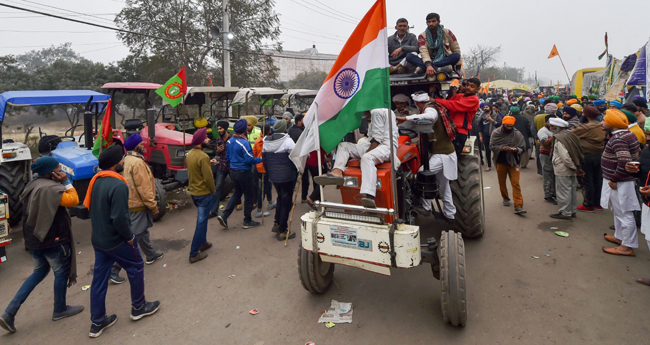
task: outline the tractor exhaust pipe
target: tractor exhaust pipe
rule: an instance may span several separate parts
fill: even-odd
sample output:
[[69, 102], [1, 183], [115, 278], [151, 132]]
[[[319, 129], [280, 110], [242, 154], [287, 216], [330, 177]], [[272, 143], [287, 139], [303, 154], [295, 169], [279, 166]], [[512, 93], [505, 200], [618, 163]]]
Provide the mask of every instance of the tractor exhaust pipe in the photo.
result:
[[91, 109], [91, 105], [93, 97], [91, 96], [87, 102], [85, 106], [84, 117], [84, 134], [85, 138], [84, 143], [87, 150], [92, 150], [93, 146], [93, 119], [94, 115]]
[[151, 108], [147, 110], [147, 115], [146, 113], [147, 118], [148, 134], [150, 140], [150, 144], [151, 146], [155, 146], [154, 140], [155, 136], [155, 109]]

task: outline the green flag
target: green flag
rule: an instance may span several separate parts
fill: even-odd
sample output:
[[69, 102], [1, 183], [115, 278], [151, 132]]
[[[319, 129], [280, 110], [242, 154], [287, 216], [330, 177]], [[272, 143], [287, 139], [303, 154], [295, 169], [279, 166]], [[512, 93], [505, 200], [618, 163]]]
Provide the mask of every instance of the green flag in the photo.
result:
[[173, 107], [177, 106], [178, 104], [182, 103], [183, 97], [187, 92], [187, 86], [184, 65], [179, 73], [171, 78], [162, 86], [155, 91], [159, 95]]

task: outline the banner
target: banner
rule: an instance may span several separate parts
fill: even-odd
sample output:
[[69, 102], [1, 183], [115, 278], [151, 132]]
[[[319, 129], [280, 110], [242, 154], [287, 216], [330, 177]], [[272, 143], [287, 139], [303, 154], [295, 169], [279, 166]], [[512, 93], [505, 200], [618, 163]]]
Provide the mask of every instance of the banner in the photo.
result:
[[617, 77], [615, 81], [611, 86], [605, 95], [603, 99], [609, 102], [617, 99], [620, 95], [620, 94], [624, 87], [629, 74], [628, 72], [620, 72]]
[[627, 84], [629, 86], [642, 86], [646, 85], [646, 44], [640, 50], [635, 64], [630, 74]]
[[[650, 59], [646, 59], [646, 99], [650, 99]], [[649, 40], [645, 47], [646, 51], [646, 58], [647, 56], [647, 52], [650, 52], [650, 42]]]

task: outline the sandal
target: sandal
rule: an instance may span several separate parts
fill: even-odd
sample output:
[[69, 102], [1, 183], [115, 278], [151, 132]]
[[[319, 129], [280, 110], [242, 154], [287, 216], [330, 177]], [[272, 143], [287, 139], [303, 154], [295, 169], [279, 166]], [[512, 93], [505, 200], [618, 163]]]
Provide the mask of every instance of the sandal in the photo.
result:
[[636, 255], [632, 249], [631, 252], [632, 253], [627, 254], [619, 252], [617, 249], [618, 248], [605, 248], [603, 245], [602, 249], [604, 252], [613, 255], [624, 256], [628, 256], [635, 257]]
[[614, 237], [612, 236], [610, 236], [605, 233], [604, 236], [605, 240], [607, 240], [609, 242], [619, 245], [621, 245], [622, 242]]
[[650, 278], [639, 278], [635, 279], [635, 281], [640, 284], [650, 286]]
[[312, 210], [317, 210], [317, 208], [313, 202], [308, 199], [307, 198], [306, 202], [310, 208], [314, 209]]
[[341, 185], [345, 182], [343, 176], [337, 176], [330, 173], [327, 173], [327, 174], [319, 176], [314, 177], [314, 182], [322, 186], [331, 185]]

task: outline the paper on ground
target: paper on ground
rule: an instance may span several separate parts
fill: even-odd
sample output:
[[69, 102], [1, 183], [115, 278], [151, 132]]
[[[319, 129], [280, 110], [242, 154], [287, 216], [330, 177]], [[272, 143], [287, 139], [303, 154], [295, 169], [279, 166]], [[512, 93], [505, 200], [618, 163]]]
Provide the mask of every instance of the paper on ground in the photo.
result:
[[318, 322], [319, 323], [325, 323], [329, 322], [338, 323], [352, 323], [352, 315], [353, 311], [352, 307], [352, 303], [345, 303], [332, 300], [330, 308], [322, 314]]

